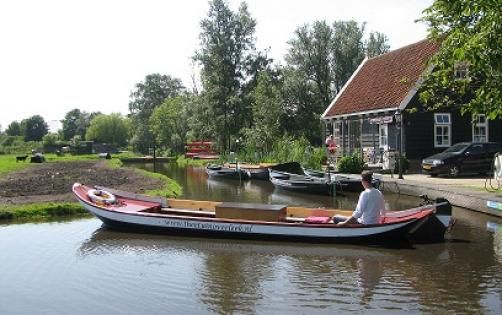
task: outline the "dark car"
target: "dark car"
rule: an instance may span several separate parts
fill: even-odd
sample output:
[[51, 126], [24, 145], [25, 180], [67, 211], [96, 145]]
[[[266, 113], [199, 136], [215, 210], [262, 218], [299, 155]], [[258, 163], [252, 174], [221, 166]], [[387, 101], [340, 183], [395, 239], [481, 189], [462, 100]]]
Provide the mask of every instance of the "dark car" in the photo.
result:
[[423, 159], [422, 164], [422, 168], [423, 172], [432, 176], [436, 176], [440, 174], [446, 174], [454, 177], [462, 173], [474, 173], [485, 174], [490, 171], [494, 160], [494, 155], [498, 152], [502, 152], [502, 143], [495, 142], [479, 143], [463, 142], [454, 145], [442, 152]]

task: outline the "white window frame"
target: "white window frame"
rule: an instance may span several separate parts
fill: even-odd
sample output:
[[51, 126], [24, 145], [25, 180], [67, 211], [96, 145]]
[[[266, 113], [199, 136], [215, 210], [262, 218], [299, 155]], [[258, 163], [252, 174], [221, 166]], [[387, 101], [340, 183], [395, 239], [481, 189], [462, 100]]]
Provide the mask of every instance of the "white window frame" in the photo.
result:
[[[447, 147], [451, 146], [451, 113], [434, 113], [434, 147], [438, 148]], [[438, 136], [442, 136], [444, 138], [445, 134], [447, 135], [447, 139], [442, 139], [441, 142], [438, 142]], [[438, 134], [438, 130], [447, 130], [440, 135]], [[447, 117], [447, 121], [443, 118]]]
[[333, 138], [335, 139], [336, 143], [340, 143], [341, 129], [341, 121], [339, 120], [337, 120], [333, 122]]
[[[388, 124], [379, 124], [379, 148], [383, 148], [384, 150], [388, 149]], [[382, 134], [383, 131], [383, 136]]]
[[[489, 137], [488, 130], [489, 132], [488, 124], [488, 120], [486, 119], [486, 115], [482, 114], [478, 114], [475, 118], [473, 115], [472, 132], [472, 141], [475, 142], [488, 142]], [[482, 129], [486, 130], [483, 137], [479, 131]], [[483, 121], [482, 123], [481, 121], [481, 117]]]

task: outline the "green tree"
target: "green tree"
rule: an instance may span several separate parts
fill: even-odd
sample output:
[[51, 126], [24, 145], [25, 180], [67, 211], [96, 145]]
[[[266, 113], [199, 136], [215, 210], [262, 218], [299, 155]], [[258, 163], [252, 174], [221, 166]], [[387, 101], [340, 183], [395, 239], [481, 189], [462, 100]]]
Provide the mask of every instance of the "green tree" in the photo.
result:
[[85, 137], [86, 131], [90, 124], [90, 121], [96, 116], [100, 114], [99, 112], [95, 113], [88, 113], [80, 110], [76, 108], [66, 113], [66, 114], [63, 120], [61, 120], [62, 126], [62, 134], [63, 140], [68, 140], [72, 139], [75, 135], [79, 135], [83, 138]]
[[322, 131], [320, 117], [324, 110], [349, 79], [360, 64], [368, 52], [371, 56], [388, 51], [387, 37], [383, 34], [376, 32], [370, 34], [367, 42], [363, 41], [365, 27], [364, 23], [360, 25], [354, 21], [336, 21], [331, 25], [324, 21], [317, 21], [312, 24], [307, 24], [298, 28], [295, 32], [294, 37], [288, 42], [289, 48], [285, 59], [287, 64], [284, 70], [284, 109], [285, 115], [282, 124], [289, 133], [296, 136], [305, 136], [311, 143], [320, 144]]
[[56, 145], [59, 140], [59, 137], [57, 133], [49, 133], [45, 135], [44, 135], [42, 139], [44, 146], [49, 146]]
[[324, 21], [315, 21], [312, 26], [308, 25], [300, 26], [295, 32], [295, 38], [289, 41], [290, 48], [285, 58], [286, 62], [292, 69], [300, 72], [307, 81], [311, 83], [316, 105], [323, 106], [331, 101], [332, 95], [331, 87], [333, 78], [331, 66], [333, 64], [332, 47], [332, 41], [333, 31], [329, 25]]
[[337, 21], [333, 23], [334, 36], [333, 37], [333, 52], [335, 80], [335, 91], [338, 93], [343, 87], [365, 57], [365, 49], [363, 41], [363, 37], [365, 28], [365, 22], [360, 27], [356, 21], [350, 20], [352, 21]]
[[187, 126], [189, 126], [189, 129], [187, 133], [187, 139], [212, 139], [217, 133], [215, 129], [216, 126], [212, 120], [211, 109], [207, 101], [207, 97], [204, 93], [204, 95], [190, 97], [186, 102], [188, 103], [184, 109], [186, 113], [187, 121]]
[[316, 21], [312, 25], [308, 24], [298, 28], [293, 39], [288, 42], [290, 46], [285, 59], [287, 63], [284, 72], [284, 93], [286, 118], [283, 122], [287, 131], [296, 136], [304, 136], [312, 143], [321, 144], [321, 132], [320, 116], [327, 106], [347, 81], [363, 59], [365, 54], [365, 46], [362, 39], [364, 34], [364, 23], [360, 26], [354, 21], [336, 21], [330, 26], [326, 21]]
[[388, 39], [386, 35], [382, 33], [378, 32], [371, 32], [365, 45], [366, 53], [367, 57], [371, 58], [380, 55], [389, 51], [390, 47], [388, 43]]
[[279, 124], [281, 113], [281, 107], [282, 103], [281, 92], [266, 71], [263, 71], [258, 78], [258, 84], [254, 92], [253, 112], [254, 124], [244, 132], [246, 139], [246, 146], [252, 148], [254, 152], [261, 151], [268, 154], [271, 150], [273, 141], [279, 136]]
[[30, 117], [21, 121], [20, 125], [22, 133], [25, 141], [41, 141], [44, 135], [48, 134], [48, 126], [42, 116], [38, 115], [34, 115]]
[[186, 135], [188, 130], [188, 126], [184, 109], [188, 98], [178, 96], [175, 98], [168, 98], [159, 106], [155, 109], [151, 116], [149, 121], [150, 125], [150, 130], [155, 137], [157, 143], [165, 145], [174, 151], [179, 153], [183, 152], [184, 146], [186, 142]]
[[295, 32], [295, 37], [288, 42], [290, 47], [285, 58], [287, 64], [284, 70], [284, 89], [285, 111], [287, 115], [284, 126], [294, 136], [306, 136], [311, 142], [320, 142], [320, 115], [333, 96], [332, 87], [334, 83], [333, 62], [333, 29], [324, 21], [315, 21], [312, 26], [307, 24], [298, 28]]
[[144, 82], [137, 83], [134, 90], [130, 96], [129, 109], [131, 114], [132, 122], [133, 136], [132, 141], [135, 148], [141, 152], [146, 153], [149, 147], [155, 144], [154, 137], [151, 133], [148, 124], [151, 115], [156, 107], [160, 106], [166, 98], [172, 98], [181, 95], [185, 90], [180, 79], [174, 78], [168, 75], [154, 74], [150, 74], [145, 77]]
[[[462, 113], [469, 112], [475, 114], [487, 114], [491, 120], [502, 116], [502, 75], [502, 13], [500, 0], [460, 0], [456, 1], [436, 0], [430, 7], [425, 10], [422, 20], [429, 24], [429, 37], [442, 42], [439, 52], [430, 60], [434, 70], [427, 75], [421, 88], [421, 98], [429, 109], [451, 106], [461, 107]], [[455, 69], [463, 68], [464, 76], [456, 76]]]
[[123, 117], [117, 113], [113, 113], [109, 115], [101, 114], [93, 118], [87, 131], [85, 136], [86, 140], [91, 140], [99, 142], [113, 144], [122, 147], [126, 145], [129, 137], [130, 129], [130, 123], [129, 119]]
[[5, 133], [9, 136], [21, 136], [22, 134], [20, 123], [16, 121], [14, 121], [10, 123], [5, 131]]
[[230, 138], [238, 132], [248, 109], [243, 105], [241, 92], [243, 83], [246, 79], [244, 68], [254, 49], [254, 36], [256, 21], [250, 17], [246, 3], [242, 2], [237, 12], [232, 12], [225, 0], [214, 0], [209, 3], [210, 7], [207, 17], [201, 21], [202, 31], [200, 35], [201, 47], [194, 57], [202, 66], [201, 77], [204, 90], [204, 97], [208, 103], [209, 112], [214, 129], [224, 151], [230, 148]]

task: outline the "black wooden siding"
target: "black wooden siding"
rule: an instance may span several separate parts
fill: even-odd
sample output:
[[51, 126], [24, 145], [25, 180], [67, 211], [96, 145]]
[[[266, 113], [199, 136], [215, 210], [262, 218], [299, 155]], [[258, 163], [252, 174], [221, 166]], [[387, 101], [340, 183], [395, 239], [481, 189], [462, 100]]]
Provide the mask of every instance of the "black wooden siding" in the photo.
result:
[[[421, 159], [430, 155], [441, 152], [447, 148], [434, 148], [434, 112], [417, 113], [409, 114], [405, 117], [406, 133], [406, 143], [405, 148], [406, 154], [409, 159]], [[454, 111], [449, 113], [451, 114], [451, 144], [462, 142], [472, 142], [472, 118], [470, 114], [461, 115], [459, 111]], [[488, 122], [489, 133], [488, 134], [488, 141], [502, 142], [502, 120], [498, 119]], [[435, 113], [448, 113], [448, 111], [438, 111]]]

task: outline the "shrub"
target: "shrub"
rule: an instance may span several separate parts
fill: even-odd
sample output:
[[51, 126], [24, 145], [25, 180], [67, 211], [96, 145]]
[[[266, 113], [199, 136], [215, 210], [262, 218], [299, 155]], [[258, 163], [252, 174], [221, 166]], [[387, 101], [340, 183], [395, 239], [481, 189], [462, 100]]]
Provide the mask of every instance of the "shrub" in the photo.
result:
[[362, 158], [359, 153], [355, 152], [350, 156], [345, 156], [338, 160], [337, 167], [339, 172], [344, 173], [350, 173], [357, 174], [362, 172], [364, 166], [364, 162]]
[[[400, 158], [400, 160], [402, 164], [402, 172], [405, 173], [406, 173], [409, 167], [410, 162], [409, 161], [406, 157], [407, 156], [401, 155]], [[397, 161], [396, 160], [394, 171], [395, 174], [399, 173], [399, 165]]]
[[274, 141], [271, 152], [259, 152], [260, 148], [258, 148], [252, 143], [245, 143], [245, 145], [238, 153], [238, 161], [257, 162], [269, 162], [276, 163], [291, 162], [293, 161], [298, 162], [308, 168], [317, 169], [321, 169], [321, 163], [326, 157], [325, 151], [322, 147], [318, 148], [311, 146], [307, 139], [303, 137], [295, 138], [285, 135]]

